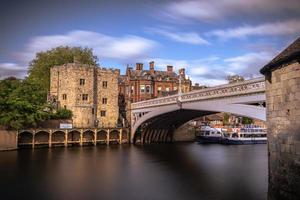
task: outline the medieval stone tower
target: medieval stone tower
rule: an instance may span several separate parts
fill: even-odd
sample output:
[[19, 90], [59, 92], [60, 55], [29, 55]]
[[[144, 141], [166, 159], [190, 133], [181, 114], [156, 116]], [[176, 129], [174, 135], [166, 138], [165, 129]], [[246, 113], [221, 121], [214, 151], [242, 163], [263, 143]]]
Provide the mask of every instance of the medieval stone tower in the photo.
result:
[[69, 109], [73, 112], [73, 126], [79, 128], [106, 127], [115, 127], [117, 123], [119, 115], [118, 100], [118, 79], [120, 72], [119, 70], [113, 69], [100, 68], [95, 66], [75, 63], [70, 63], [60, 66], [55, 66], [50, 69], [50, 96], [56, 100], [58, 104], [58, 107]]

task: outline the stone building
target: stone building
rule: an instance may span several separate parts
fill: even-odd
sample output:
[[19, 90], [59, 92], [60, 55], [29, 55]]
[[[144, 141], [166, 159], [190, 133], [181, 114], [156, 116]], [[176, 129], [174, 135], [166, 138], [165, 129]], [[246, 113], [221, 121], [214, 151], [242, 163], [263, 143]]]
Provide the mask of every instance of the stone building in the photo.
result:
[[260, 72], [266, 76], [266, 94], [267, 116], [268, 138], [269, 162], [269, 199], [300, 199], [300, 38], [299, 38], [283, 51], [270, 62], [262, 68]]
[[179, 69], [178, 74], [173, 71], [173, 66], [167, 66], [165, 71], [156, 70], [154, 61], [149, 62], [149, 69], [144, 69], [143, 63], [136, 63], [135, 69], [127, 65], [126, 74], [119, 77], [119, 90], [120, 100], [119, 98], [120, 112], [122, 113], [123, 117], [129, 119], [128, 111], [127, 113], [127, 117], [125, 117], [126, 113], [126, 108], [128, 108], [130, 103], [147, 100], [163, 96], [169, 95], [176, 94], [179, 89], [179, 79], [181, 82], [181, 90], [183, 93], [186, 92], [191, 91], [191, 81], [186, 77], [184, 68]]
[[114, 69], [101, 68], [94, 66], [76, 63], [70, 63], [60, 66], [55, 66], [50, 69], [50, 97], [56, 101], [58, 106], [64, 108], [71, 110], [73, 113], [73, 126], [78, 128], [103, 127], [115, 127], [118, 121], [119, 116], [118, 97], [118, 78], [121, 71]]

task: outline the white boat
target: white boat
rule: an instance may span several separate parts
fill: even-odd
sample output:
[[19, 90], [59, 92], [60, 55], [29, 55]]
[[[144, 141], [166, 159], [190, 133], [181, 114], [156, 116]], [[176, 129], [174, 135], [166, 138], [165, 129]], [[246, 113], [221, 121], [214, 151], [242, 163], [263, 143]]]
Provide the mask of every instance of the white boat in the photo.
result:
[[221, 143], [223, 135], [222, 132], [222, 130], [217, 128], [213, 128], [209, 126], [205, 125], [207, 126], [201, 126], [199, 130], [196, 131], [196, 141], [200, 143]]
[[222, 143], [227, 144], [266, 144], [267, 142], [267, 129], [252, 125], [248, 125], [240, 129], [240, 132], [234, 133], [230, 135], [223, 138]]

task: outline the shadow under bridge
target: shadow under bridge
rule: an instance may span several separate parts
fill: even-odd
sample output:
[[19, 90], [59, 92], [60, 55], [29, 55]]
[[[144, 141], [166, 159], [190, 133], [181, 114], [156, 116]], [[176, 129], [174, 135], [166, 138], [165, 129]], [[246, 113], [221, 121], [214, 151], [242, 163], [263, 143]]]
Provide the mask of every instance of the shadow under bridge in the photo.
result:
[[173, 135], [175, 130], [187, 122], [199, 117], [207, 115], [214, 114], [217, 112], [206, 111], [194, 110], [180, 109], [180, 110], [173, 111], [159, 115], [147, 120], [138, 127], [134, 134], [133, 143], [136, 144], [160, 143], [173, 142]]

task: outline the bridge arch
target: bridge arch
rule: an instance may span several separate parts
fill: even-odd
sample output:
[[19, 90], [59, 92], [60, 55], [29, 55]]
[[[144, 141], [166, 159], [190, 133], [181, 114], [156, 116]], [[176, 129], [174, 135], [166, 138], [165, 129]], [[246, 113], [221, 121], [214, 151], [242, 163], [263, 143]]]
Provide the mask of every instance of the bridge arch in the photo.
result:
[[34, 140], [35, 144], [47, 144], [49, 143], [50, 133], [48, 131], [40, 130], [42, 131], [37, 131], [34, 135]]
[[68, 142], [71, 143], [79, 143], [80, 141], [80, 137], [81, 133], [77, 130], [72, 130], [68, 132]]
[[[138, 102], [131, 104], [131, 142], [135, 137], [135, 133], [144, 126], [144, 124], [152, 120], [168, 113], [176, 112], [179, 113], [183, 111], [188, 116], [191, 115], [184, 111], [189, 111], [194, 114], [201, 115], [205, 113], [218, 113], [223, 112], [230, 113], [241, 116], [244, 116], [265, 121], [266, 119], [266, 109], [262, 106], [257, 105], [264, 105], [266, 100], [265, 91], [265, 82], [264, 78], [258, 78], [231, 84], [226, 84], [208, 88], [201, 90], [192, 91], [187, 93], [174, 95]], [[149, 135], [140, 138], [141, 140], [145, 139], [150, 141], [155, 140], [164, 140], [165, 134], [155, 134], [148, 132]], [[183, 115], [177, 117], [181, 118], [187, 117]], [[169, 118], [175, 118], [172, 116], [166, 116]]]
[[18, 134], [18, 145], [31, 145], [33, 140], [33, 132], [29, 131], [23, 131], [19, 133]]
[[[154, 128], [164, 128], [168, 129], [177, 128], [181, 125], [195, 118], [211, 114], [223, 112], [230, 113], [241, 116], [249, 117], [255, 119], [265, 121], [266, 114], [265, 116], [266, 109], [263, 107], [253, 105], [239, 104], [240, 103], [232, 104], [220, 104], [216, 101], [215, 103], [210, 101], [211, 102], [193, 102], [182, 106], [181, 108], [176, 105], [171, 105], [153, 109], [146, 114], [141, 117], [137, 119], [132, 128], [132, 140], [134, 140], [136, 133], [138, 129], [142, 128], [143, 124], [150, 122], [157, 118], [157, 123], [161, 123], [163, 125], [159, 127], [157, 124], [153, 124]], [[169, 142], [170, 138], [169, 133], [167, 133], [168, 138], [158, 139], [161, 135], [165, 136], [165, 134], [157, 133], [152, 133], [148, 132], [139, 139], [150, 143], [156, 140], [161, 141], [168, 140]], [[165, 117], [167, 121], [164, 120]], [[174, 125], [174, 127], [171, 126]]]
[[109, 134], [109, 141], [115, 143], [117, 143], [119, 140], [119, 133], [120, 133], [118, 129], [114, 129], [110, 131]]
[[83, 137], [82, 135], [83, 141], [83, 142], [88, 143], [93, 143], [95, 138], [94, 133], [95, 135], [94, 131], [93, 131], [89, 129], [87, 131], [86, 129], [83, 133]]
[[52, 141], [52, 143], [64, 143], [65, 139], [65, 132], [61, 130], [58, 130], [53, 132], [51, 137]]
[[101, 141], [105, 142], [107, 139], [107, 131], [103, 129], [98, 131], [97, 132], [97, 141]]

